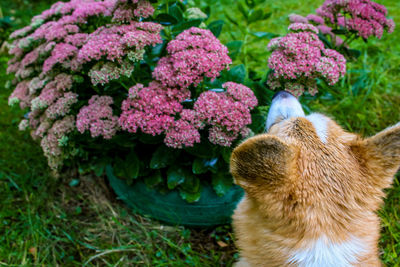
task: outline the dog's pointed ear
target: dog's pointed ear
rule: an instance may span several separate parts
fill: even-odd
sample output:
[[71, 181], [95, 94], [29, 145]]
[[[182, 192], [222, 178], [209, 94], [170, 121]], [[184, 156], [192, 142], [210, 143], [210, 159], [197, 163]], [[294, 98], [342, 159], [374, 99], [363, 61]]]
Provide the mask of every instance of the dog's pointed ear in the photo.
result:
[[361, 143], [362, 151], [365, 156], [365, 161], [370, 169], [375, 172], [380, 171], [384, 176], [388, 176], [392, 177], [396, 173], [400, 166], [400, 123], [397, 124], [384, 130], [373, 136], [363, 140]]
[[295, 155], [293, 149], [287, 144], [278, 138], [278, 137], [266, 134], [262, 134], [251, 138], [247, 140], [234, 149], [230, 162], [230, 170], [236, 183], [237, 184], [246, 189], [252, 186], [257, 186], [263, 184], [268, 185], [272, 185], [281, 183], [283, 178], [288, 177]]

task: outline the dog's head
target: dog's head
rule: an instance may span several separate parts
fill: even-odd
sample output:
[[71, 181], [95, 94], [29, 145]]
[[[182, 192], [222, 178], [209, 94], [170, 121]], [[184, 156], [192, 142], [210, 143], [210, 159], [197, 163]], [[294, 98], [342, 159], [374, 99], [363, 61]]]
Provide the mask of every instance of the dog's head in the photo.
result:
[[364, 203], [376, 210], [383, 194], [382, 189], [389, 186], [393, 176], [399, 167], [400, 163], [400, 123], [369, 138], [363, 139], [357, 135], [345, 131], [329, 117], [316, 113], [306, 116], [298, 100], [290, 94], [285, 92], [279, 92], [274, 96], [268, 116], [265, 134], [258, 135], [248, 139], [241, 144], [233, 151], [230, 168], [235, 181], [239, 185], [244, 188], [248, 196], [262, 203], [268, 201], [268, 206], [272, 202], [276, 204], [273, 212], [287, 212], [282, 206], [289, 207], [289, 211], [296, 207], [319, 206], [323, 203], [332, 203], [338, 205], [352, 205], [359, 207]]

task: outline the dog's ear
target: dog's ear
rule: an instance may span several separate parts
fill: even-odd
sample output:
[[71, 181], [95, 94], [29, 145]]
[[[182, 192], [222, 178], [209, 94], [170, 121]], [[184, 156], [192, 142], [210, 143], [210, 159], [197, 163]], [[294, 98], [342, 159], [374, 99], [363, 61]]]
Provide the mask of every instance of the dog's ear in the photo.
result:
[[247, 140], [234, 149], [230, 162], [230, 170], [236, 183], [245, 189], [253, 186], [266, 185], [276, 185], [281, 183], [283, 179], [289, 175], [291, 167], [294, 161], [295, 154], [292, 148], [287, 144], [278, 138], [278, 137], [266, 134], [262, 134], [251, 138]]
[[387, 178], [392, 178], [399, 168], [400, 166], [400, 123], [388, 128], [369, 138], [363, 140], [357, 144], [356, 148], [358, 157], [362, 157], [365, 164], [368, 168], [373, 174], [378, 175], [382, 177], [382, 179]]

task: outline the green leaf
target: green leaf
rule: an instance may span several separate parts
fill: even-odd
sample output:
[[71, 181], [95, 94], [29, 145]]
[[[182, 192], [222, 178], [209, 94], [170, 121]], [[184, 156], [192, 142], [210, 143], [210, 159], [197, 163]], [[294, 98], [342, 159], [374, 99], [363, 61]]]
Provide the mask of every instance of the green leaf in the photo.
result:
[[205, 159], [197, 158], [193, 161], [192, 168], [192, 172], [195, 174], [201, 174], [206, 172], [209, 170], [217, 172], [217, 166], [218, 158]]
[[187, 171], [186, 173], [183, 168], [175, 166], [172, 166], [168, 169], [167, 174], [167, 184], [169, 189], [173, 189], [184, 182], [187, 175]]
[[183, 18], [183, 12], [181, 8], [175, 3], [169, 7], [169, 14], [176, 18], [178, 20], [176, 21], [181, 21]]
[[194, 202], [199, 200], [201, 196], [201, 191], [200, 180], [196, 176], [189, 172], [185, 170], [184, 169], [185, 175], [185, 181], [178, 187], [181, 197], [189, 203]]
[[204, 173], [208, 171], [208, 167], [205, 164], [205, 159], [197, 158], [193, 161], [192, 168], [192, 172], [195, 174], [200, 174]]
[[106, 166], [107, 165], [101, 164], [97, 164], [93, 166], [94, 172], [94, 174], [98, 177], [102, 176], [104, 172], [104, 170]]
[[352, 58], [355, 58], [356, 59], [361, 56], [361, 51], [356, 49], [346, 49], [346, 53]]
[[246, 74], [245, 66], [243, 64], [233, 67], [229, 72], [229, 78], [233, 81], [239, 83], [243, 83], [245, 78]]
[[199, 178], [190, 172], [185, 169], [183, 171], [185, 174], [185, 178], [184, 182], [180, 185], [180, 188], [186, 192], [191, 193], [196, 193], [200, 191], [200, 182]]
[[139, 177], [146, 177], [150, 175], [155, 171], [149, 167], [150, 162], [150, 158], [145, 158], [141, 157], [140, 160], [140, 168]]
[[232, 177], [230, 175], [222, 173], [223, 172], [219, 172], [212, 175], [212, 184], [215, 191], [218, 196], [222, 196], [232, 187], [233, 183]]
[[249, 127], [255, 134], [256, 132], [256, 134], [265, 132], [265, 127], [267, 116], [267, 114], [263, 113], [256, 113], [251, 115], [252, 121], [252, 122]]
[[163, 43], [155, 45], [155, 46], [151, 48], [151, 55], [154, 56], [160, 56], [166, 46], [166, 42], [163, 42]]
[[98, 177], [102, 176], [105, 170], [106, 165], [108, 164], [108, 160], [105, 158], [103, 158], [96, 162], [96, 164], [92, 165], [92, 169], [97, 177]]
[[245, 0], [246, 5], [250, 8], [254, 8], [255, 6], [254, 0]]
[[145, 184], [149, 187], [151, 188], [156, 186], [157, 185], [162, 182], [162, 176], [160, 170], [156, 170], [153, 174], [150, 175], [145, 177], [144, 180]]
[[229, 15], [228, 14], [226, 11], [224, 13], [226, 18], [233, 24], [236, 26], [239, 26], [238, 22], [233, 18]]
[[153, 154], [150, 163], [150, 168], [155, 169], [159, 169], [164, 168], [172, 164], [180, 154], [180, 150], [170, 148], [162, 144], [156, 150]]
[[199, 200], [201, 196], [201, 191], [200, 191], [193, 193], [187, 192], [184, 190], [180, 188], [179, 190], [181, 198], [183, 199], [190, 203], [191, 203], [195, 202]]
[[128, 154], [127, 158], [125, 159], [126, 171], [129, 179], [135, 179], [139, 176], [140, 166], [140, 162], [135, 152], [133, 150], [132, 152]]
[[204, 13], [208, 16], [206, 17], [209, 18], [211, 13], [211, 7], [210, 6], [206, 6], [204, 9]]
[[224, 26], [224, 21], [222, 20], [216, 20], [218, 21], [214, 21], [209, 24], [207, 28], [213, 33], [215, 37], [218, 37], [220, 34], [222, 30], [223, 24]]
[[262, 19], [262, 20], [266, 20], [270, 18], [272, 14], [272, 12], [267, 12], [269, 13], [265, 13]]
[[239, 1], [237, 5], [239, 10], [245, 19], [246, 21], [247, 22], [249, 18], [248, 16], [248, 12], [244, 6], [243, 6]]
[[134, 152], [132, 152], [124, 159], [122, 159], [118, 157], [115, 159], [113, 167], [115, 176], [119, 178], [130, 180], [135, 179], [138, 177], [140, 168], [140, 163], [138, 158]]
[[330, 41], [327, 39], [325, 35], [319, 33], [318, 36], [320, 40], [324, 43], [325, 47], [332, 49], [332, 45]]
[[190, 28], [193, 27], [197, 27], [201, 24], [202, 20], [201, 19], [198, 19], [194, 20], [184, 21], [172, 27], [172, 32], [173, 30], [174, 34], [178, 34], [185, 30]]
[[196, 143], [193, 147], [187, 147], [186, 146], [185, 151], [192, 155], [202, 158], [206, 158], [207, 159], [212, 158], [216, 156], [216, 146], [212, 145], [206, 138], [205, 140], [201, 140], [201, 142], [200, 143]]
[[221, 147], [220, 153], [225, 162], [229, 164], [230, 163], [230, 159], [232, 151], [232, 148], [228, 147]]
[[[113, 137], [111, 141], [114, 143], [119, 147], [123, 147], [131, 149], [134, 147], [135, 147], [136, 143], [134, 140], [136, 139], [136, 136], [133, 135], [129, 136], [129, 140], [127, 140], [127, 137], [122, 135], [117, 135]], [[96, 144], [98, 144], [97, 142]]]
[[158, 16], [154, 19], [158, 22], [163, 25], [167, 25], [166, 26], [177, 24], [178, 20], [173, 16], [169, 14], [163, 13], [158, 15], [156, 15]]
[[278, 34], [267, 32], [251, 32], [252, 35], [259, 38], [264, 38], [271, 39], [279, 36]]
[[260, 9], [257, 9], [251, 13], [248, 20], [249, 20], [249, 24], [260, 20], [263, 20], [264, 16], [264, 12]]
[[243, 41], [237, 40], [236, 41], [232, 41], [227, 43], [226, 45], [228, 49], [229, 53], [229, 55], [233, 60], [240, 54], [242, 46], [243, 46]]
[[250, 85], [248, 85], [253, 91], [258, 101], [258, 105], [264, 105], [270, 101], [274, 92], [270, 90], [269, 91], [263, 82], [254, 82]]
[[210, 6], [206, 6], [204, 12], [207, 16], [208, 17], [210, 17], [211, 10]]

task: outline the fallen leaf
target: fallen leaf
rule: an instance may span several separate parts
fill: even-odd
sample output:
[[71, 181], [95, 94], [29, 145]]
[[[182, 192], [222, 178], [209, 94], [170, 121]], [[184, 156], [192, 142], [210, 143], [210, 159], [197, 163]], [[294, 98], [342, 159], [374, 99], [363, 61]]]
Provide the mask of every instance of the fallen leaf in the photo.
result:
[[225, 242], [221, 241], [217, 241], [217, 244], [221, 247], [227, 247], [228, 246]]

